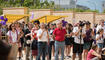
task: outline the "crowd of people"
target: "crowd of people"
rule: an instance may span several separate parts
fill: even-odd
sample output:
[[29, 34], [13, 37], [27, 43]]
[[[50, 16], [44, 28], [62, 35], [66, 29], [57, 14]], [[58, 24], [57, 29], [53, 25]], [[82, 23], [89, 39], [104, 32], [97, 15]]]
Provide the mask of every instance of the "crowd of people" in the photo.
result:
[[[83, 57], [83, 60], [98, 60], [103, 58], [102, 55], [103, 54], [102, 49], [104, 49], [105, 45], [105, 31], [104, 20], [100, 20], [99, 24], [95, 25], [93, 26], [95, 27], [91, 27], [91, 23], [88, 21], [81, 21], [73, 25], [69, 23], [66, 23], [63, 27], [62, 22], [62, 21], [57, 22], [56, 24], [52, 23], [46, 24], [38, 22], [40, 21], [35, 21], [32, 23], [28, 22], [30, 23], [25, 24], [25, 22], [21, 23], [17, 22], [13, 23], [10, 25], [5, 25], [5, 26], [0, 24], [0, 41], [4, 40], [8, 40], [3, 44], [8, 44], [11, 48], [10, 52], [12, 51], [13, 54], [11, 55], [16, 55], [15, 59], [17, 56], [17, 54], [18, 52], [19, 58], [17, 59], [22, 60], [23, 55], [23, 51], [24, 51], [26, 59], [27, 60], [33, 59], [34, 58], [36, 60], [52, 60], [52, 56], [54, 56], [54, 60], [59, 60], [59, 56], [61, 56], [61, 60], [72, 58], [72, 60], [75, 60], [77, 53], [78, 55], [79, 60], [82, 60]], [[7, 36], [7, 39], [3, 39], [3, 36]], [[0, 50], [4, 51], [2, 49], [2, 48], [0, 48]], [[70, 56], [71, 52], [72, 54], [74, 55]], [[0, 51], [0, 57], [2, 54], [1, 53]], [[17, 53], [14, 52], [18, 51]], [[11, 53], [7, 54], [10, 55]], [[0, 44], [1, 45], [1, 41]], [[71, 51], [72, 48], [72, 52]], [[1, 47], [3, 46], [0, 46]], [[105, 52], [104, 53], [105, 55]]]

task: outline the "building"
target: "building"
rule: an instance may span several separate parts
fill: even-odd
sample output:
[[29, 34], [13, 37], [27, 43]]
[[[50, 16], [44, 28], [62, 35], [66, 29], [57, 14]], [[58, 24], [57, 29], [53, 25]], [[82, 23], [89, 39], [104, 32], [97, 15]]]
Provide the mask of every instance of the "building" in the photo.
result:
[[80, 5], [77, 5], [75, 0], [65, 0], [67, 1], [63, 0], [58, 0], [54, 1], [56, 3], [54, 4], [58, 6], [55, 7], [58, 7], [66, 9], [70, 9], [74, 8], [85, 9], [83, 10], [90, 9], [88, 7]]
[[54, 1], [55, 3], [55, 5], [60, 6], [58, 7], [66, 9], [70, 8], [74, 8], [75, 6], [75, 1], [73, 0], [65, 0], [67, 1], [63, 0], [58, 0]]

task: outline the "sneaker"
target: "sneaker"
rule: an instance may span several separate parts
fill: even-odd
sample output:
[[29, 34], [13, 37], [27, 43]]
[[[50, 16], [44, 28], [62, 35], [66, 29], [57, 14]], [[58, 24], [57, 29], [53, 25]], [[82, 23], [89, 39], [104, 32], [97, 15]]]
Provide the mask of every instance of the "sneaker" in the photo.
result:
[[67, 56], [66, 59], [67, 59], [71, 58]]
[[21, 60], [21, 57], [19, 57], [19, 60]]
[[69, 59], [68, 55], [66, 58], [67, 59]]
[[67, 56], [70, 58], [71, 58], [71, 56]]

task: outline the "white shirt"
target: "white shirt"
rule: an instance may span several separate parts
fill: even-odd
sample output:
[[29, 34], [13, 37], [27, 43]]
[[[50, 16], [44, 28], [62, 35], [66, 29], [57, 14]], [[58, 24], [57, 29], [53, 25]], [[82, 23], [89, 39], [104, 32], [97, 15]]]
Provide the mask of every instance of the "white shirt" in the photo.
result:
[[16, 32], [8, 31], [7, 34], [7, 36], [11, 37], [13, 39], [11, 41], [14, 43], [18, 42], [17, 41], [18, 36], [16, 36], [20, 33], [18, 32], [14, 31]]
[[104, 38], [105, 36], [105, 26], [102, 27], [101, 25], [98, 25], [96, 29], [96, 33], [97, 31], [98, 33], [99, 29], [103, 29], [104, 31]]
[[[97, 40], [97, 43], [103, 43], [104, 41], [103, 42], [104, 38], [99, 38], [101, 39]], [[98, 34], [96, 34], [96, 38], [97, 38], [101, 35]]]
[[[73, 30], [75, 33], [75, 30], [78, 30], [78, 27], [74, 27]], [[71, 37], [76, 37], [74, 35]]]
[[[75, 36], [74, 34], [74, 42], [78, 44], [80, 44], [80, 34], [79, 32], [78, 36]], [[73, 32], [74, 33], [78, 32], [79, 28], [78, 27], [74, 27]], [[83, 28], [82, 30], [82, 34], [85, 34], [85, 30]], [[84, 44], [83, 37], [81, 40], [81, 44]]]
[[48, 42], [47, 31], [44, 31], [44, 32], [41, 38], [38, 37], [42, 34], [43, 30], [41, 29], [40, 28], [37, 32], [38, 42]]
[[54, 38], [53, 40], [52, 35], [54, 30], [50, 30], [49, 34], [50, 32], [50, 41], [54, 41]]

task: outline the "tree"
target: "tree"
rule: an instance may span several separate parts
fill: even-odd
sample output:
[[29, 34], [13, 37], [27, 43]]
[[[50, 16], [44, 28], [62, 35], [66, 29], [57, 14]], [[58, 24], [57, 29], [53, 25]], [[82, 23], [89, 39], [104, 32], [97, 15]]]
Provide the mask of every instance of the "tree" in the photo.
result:
[[24, 2], [23, 6], [28, 7], [32, 5], [33, 4], [33, 0], [24, 0]]
[[102, 12], [105, 13], [105, 10]]
[[54, 1], [52, 1], [48, 4], [50, 4], [50, 8], [54, 9], [55, 5]]
[[20, 5], [23, 6], [24, 2], [24, 0], [20, 0]]
[[0, 6], [0, 15], [4, 14], [3, 13], [3, 10]]
[[10, 7], [13, 7], [15, 3], [14, 2], [13, 0], [9, 0]]
[[89, 10], [85, 10], [85, 12], [94, 12], [99, 13], [99, 11], [97, 10], [93, 10], [87, 9]]
[[55, 3], [53, 2], [55, 1], [48, 2], [48, 0], [43, 1], [45, 2], [40, 2], [40, 0], [0, 0], [0, 6], [5, 7], [20, 7], [21, 6], [26, 7], [39, 9], [44, 8], [44, 9], [47, 8], [51, 8], [49, 9], [54, 8]]

